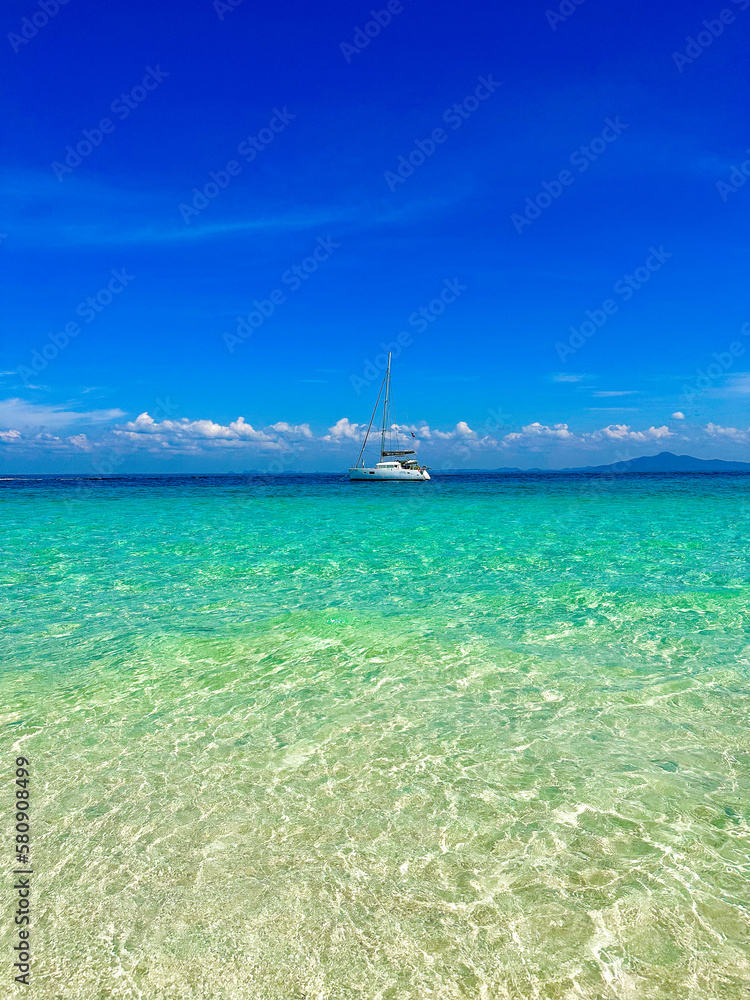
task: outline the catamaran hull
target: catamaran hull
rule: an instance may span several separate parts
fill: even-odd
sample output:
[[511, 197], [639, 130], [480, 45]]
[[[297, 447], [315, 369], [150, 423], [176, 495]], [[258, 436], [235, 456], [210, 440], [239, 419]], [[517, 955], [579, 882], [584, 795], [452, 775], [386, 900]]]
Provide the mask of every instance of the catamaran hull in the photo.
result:
[[390, 480], [425, 481], [430, 480], [429, 473], [425, 470], [398, 468], [400, 469], [390, 468], [385, 469], [357, 467], [349, 470], [350, 481], [364, 481], [373, 482]]

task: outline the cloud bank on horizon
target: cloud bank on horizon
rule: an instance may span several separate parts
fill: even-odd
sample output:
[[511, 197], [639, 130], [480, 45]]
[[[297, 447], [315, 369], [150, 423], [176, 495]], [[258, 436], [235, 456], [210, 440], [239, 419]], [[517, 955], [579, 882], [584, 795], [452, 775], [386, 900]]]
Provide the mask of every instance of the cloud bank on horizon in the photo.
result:
[[[207, 418], [197, 419], [144, 412], [129, 421], [121, 410], [83, 412], [46, 406], [34, 407], [17, 398], [0, 401], [0, 419], [14, 418], [16, 425], [0, 428], [0, 456], [12, 466], [15, 458], [19, 471], [43, 455], [55, 455], [69, 471], [102, 473], [140, 471], [144, 459], [157, 459], [161, 471], [227, 471], [239, 462], [251, 462], [258, 471], [338, 471], [348, 468], [363, 440], [368, 425], [342, 417], [326, 428], [314, 430], [309, 423], [277, 422], [258, 428], [241, 416], [224, 424]], [[437, 468], [492, 468], [504, 465], [553, 468], [574, 463], [577, 456], [589, 464], [624, 461], [674, 442], [701, 452], [723, 442], [743, 445], [750, 442], [750, 429], [725, 427], [710, 422], [704, 426], [660, 425], [640, 429], [624, 423], [611, 423], [591, 431], [575, 430], [566, 423], [545, 424], [536, 420], [511, 431], [492, 418], [483, 426], [473, 427], [461, 419], [452, 428], [436, 428], [424, 421], [391, 425], [419, 453], [420, 459]], [[169, 411], [175, 407], [167, 401], [162, 406]]]

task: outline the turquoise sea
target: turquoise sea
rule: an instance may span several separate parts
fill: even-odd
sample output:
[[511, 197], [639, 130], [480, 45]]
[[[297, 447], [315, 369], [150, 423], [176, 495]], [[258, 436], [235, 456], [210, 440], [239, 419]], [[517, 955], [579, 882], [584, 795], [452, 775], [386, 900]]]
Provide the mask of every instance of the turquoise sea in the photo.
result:
[[[750, 477], [740, 475], [528, 476], [441, 477], [426, 484], [352, 484], [337, 476], [123, 478], [99, 481], [32, 477], [0, 481], [3, 757], [8, 789], [17, 753], [29, 757], [32, 770], [33, 986], [6, 989], [35, 999], [400, 1000], [533, 1000], [747, 1000], [750, 990]], [[0, 932], [5, 980], [11, 985], [12, 926], [8, 907]]]

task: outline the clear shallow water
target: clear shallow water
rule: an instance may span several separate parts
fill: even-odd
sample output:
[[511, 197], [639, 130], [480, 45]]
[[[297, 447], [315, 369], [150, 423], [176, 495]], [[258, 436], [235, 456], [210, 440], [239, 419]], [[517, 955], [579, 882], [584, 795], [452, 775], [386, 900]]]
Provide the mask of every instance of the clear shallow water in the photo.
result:
[[[36, 896], [34, 995], [40, 998], [232, 998], [300, 1000], [323, 998], [656, 998], [745, 999], [750, 991], [750, 565], [750, 476], [649, 476], [615, 478], [546, 476], [443, 478], [424, 485], [354, 485], [334, 477], [146, 479], [88, 482], [81, 501], [74, 481], [0, 482], [4, 563], [0, 600], [3, 746], [33, 759]], [[4, 955], [12, 944], [7, 920], [1, 930]]]

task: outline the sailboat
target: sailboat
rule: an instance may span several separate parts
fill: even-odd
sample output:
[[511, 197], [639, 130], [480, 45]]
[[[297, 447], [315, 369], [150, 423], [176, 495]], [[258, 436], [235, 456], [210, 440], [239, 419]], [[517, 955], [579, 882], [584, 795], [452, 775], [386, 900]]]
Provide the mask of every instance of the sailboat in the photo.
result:
[[[404, 450], [399, 449], [398, 431], [394, 427], [392, 415], [391, 384], [391, 353], [389, 351], [387, 369], [355, 467], [349, 469], [349, 476], [351, 481], [371, 481], [394, 480], [425, 481], [431, 478], [426, 467], [419, 465], [416, 459], [416, 451], [412, 449]], [[380, 460], [372, 467], [365, 467], [363, 456], [372, 427], [381, 397], [385, 391], [380, 439]], [[392, 448], [394, 433], [396, 448]]]

